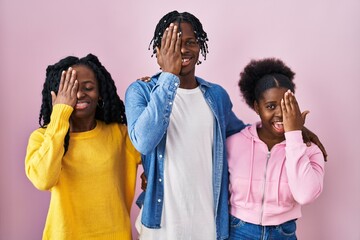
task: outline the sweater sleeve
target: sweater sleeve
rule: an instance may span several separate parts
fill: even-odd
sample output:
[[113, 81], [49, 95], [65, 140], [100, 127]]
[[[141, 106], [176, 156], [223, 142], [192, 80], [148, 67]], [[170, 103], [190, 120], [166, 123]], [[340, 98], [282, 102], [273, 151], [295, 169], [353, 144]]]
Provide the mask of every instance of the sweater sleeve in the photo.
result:
[[61, 170], [62, 159], [64, 154], [64, 140], [69, 128], [69, 119], [73, 109], [72, 107], [64, 104], [57, 104], [54, 105], [49, 124], [45, 129], [41, 128], [34, 131], [29, 138], [25, 160], [25, 171], [27, 176], [35, 187], [41, 190], [48, 190], [53, 187], [57, 183]]
[[306, 204], [311, 202], [319, 196], [323, 189], [324, 167], [324, 160], [322, 152], [317, 146], [313, 144], [308, 148], [303, 141], [301, 131], [285, 132], [286, 144], [286, 166], [289, 185], [295, 200], [300, 204]]
[[128, 184], [128, 188], [127, 193], [125, 197], [126, 204], [129, 211], [130, 211], [133, 201], [135, 193], [136, 182], [137, 172], [138, 167], [141, 163], [141, 156], [139, 152], [135, 149], [129, 137], [127, 135], [126, 140], [127, 152], [127, 159], [130, 163], [127, 168], [127, 170], [131, 173], [127, 175], [129, 175], [130, 179], [128, 179], [129, 183]]

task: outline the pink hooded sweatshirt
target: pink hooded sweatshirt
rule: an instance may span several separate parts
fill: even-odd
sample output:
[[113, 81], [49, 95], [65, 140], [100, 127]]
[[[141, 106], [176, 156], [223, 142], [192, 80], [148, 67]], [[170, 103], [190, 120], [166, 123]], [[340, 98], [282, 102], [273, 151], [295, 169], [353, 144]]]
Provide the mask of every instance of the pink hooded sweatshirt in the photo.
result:
[[274, 225], [278, 225], [287, 221], [301, 217], [301, 205], [309, 203], [316, 199], [321, 193], [323, 188], [324, 168], [324, 158], [320, 149], [313, 143], [309, 148], [303, 142], [301, 131], [293, 131], [285, 133], [285, 141], [277, 144], [269, 151], [266, 144], [259, 139], [256, 128], [261, 123], [257, 123], [247, 127], [240, 132], [229, 137], [226, 142], [230, 177], [230, 213], [234, 216], [246, 222], [265, 226]]

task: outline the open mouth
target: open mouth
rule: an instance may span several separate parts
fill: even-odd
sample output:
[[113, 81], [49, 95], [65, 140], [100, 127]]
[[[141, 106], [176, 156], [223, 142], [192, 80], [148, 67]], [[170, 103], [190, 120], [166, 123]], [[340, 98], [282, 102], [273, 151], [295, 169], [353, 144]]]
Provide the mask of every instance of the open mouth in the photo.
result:
[[283, 122], [275, 121], [277, 122], [273, 122], [273, 126], [276, 131], [280, 133], [283, 133], [284, 131], [284, 127]]

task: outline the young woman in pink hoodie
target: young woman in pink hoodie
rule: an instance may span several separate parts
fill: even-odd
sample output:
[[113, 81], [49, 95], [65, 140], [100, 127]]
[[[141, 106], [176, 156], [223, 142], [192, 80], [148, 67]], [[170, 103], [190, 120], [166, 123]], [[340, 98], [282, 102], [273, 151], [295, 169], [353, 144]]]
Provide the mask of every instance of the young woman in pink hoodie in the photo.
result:
[[309, 203], [316, 199], [323, 190], [324, 164], [324, 157], [318, 146], [313, 144], [308, 148], [303, 141], [302, 132], [305, 116], [308, 112], [301, 113], [294, 94], [295, 85], [293, 81], [295, 73], [279, 59], [270, 58], [251, 61], [240, 75], [239, 87], [246, 102], [260, 117], [261, 121], [255, 124], [248, 126], [239, 133], [231, 136], [227, 139], [227, 149], [230, 178], [230, 239], [252, 240], [257, 239], [274, 239], [278, 240], [287, 239], [291, 240], [296, 239], [296, 219], [301, 217], [301, 205]]

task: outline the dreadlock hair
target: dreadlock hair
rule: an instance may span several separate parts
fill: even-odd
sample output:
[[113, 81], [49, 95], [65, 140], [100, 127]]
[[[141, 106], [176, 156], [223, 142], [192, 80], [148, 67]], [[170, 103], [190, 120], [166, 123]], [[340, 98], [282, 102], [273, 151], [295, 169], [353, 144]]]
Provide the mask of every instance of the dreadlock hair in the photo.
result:
[[[42, 101], [39, 118], [39, 124], [41, 128], [46, 128], [50, 121], [50, 117], [52, 112], [52, 102], [51, 91], [54, 91], [57, 95], [62, 71], [66, 71], [69, 67], [82, 65], [87, 67], [93, 71], [98, 82], [99, 92], [101, 98], [96, 109], [95, 119], [103, 121], [107, 124], [116, 122], [117, 123], [126, 124], [125, 106], [123, 102], [117, 94], [117, 89], [110, 73], [104, 67], [96, 56], [92, 54], [88, 54], [86, 57], [80, 58], [73, 56], [69, 56], [61, 60], [53, 65], [49, 65], [46, 70], [46, 77], [42, 92]], [[68, 148], [69, 140], [69, 129], [64, 142], [65, 154]]]
[[[155, 29], [153, 38], [150, 42], [148, 50], [150, 50], [151, 43], [153, 51], [151, 57], [156, 53], [156, 47], [161, 47], [161, 42], [163, 34], [168, 26], [172, 23], [177, 22], [179, 26], [181, 22], [185, 22], [190, 23], [194, 31], [195, 36], [200, 48], [201, 53], [206, 61], [206, 56], [209, 52], [207, 42], [208, 41], [207, 34], [203, 29], [202, 25], [198, 18], [190, 13], [186, 12], [179, 13], [178, 11], [172, 11], [163, 16], [158, 23]], [[198, 64], [201, 64], [200, 60]], [[181, 32], [180, 27], [179, 30]]]
[[266, 58], [259, 60], [252, 60], [244, 69], [240, 74], [240, 79], [238, 85], [245, 101], [250, 108], [254, 109], [254, 102], [259, 100], [262, 96], [263, 92], [271, 88], [277, 88], [281, 87], [289, 89], [293, 92], [295, 92], [295, 83], [294, 85], [293, 80], [295, 73], [279, 59], [273, 58]]

